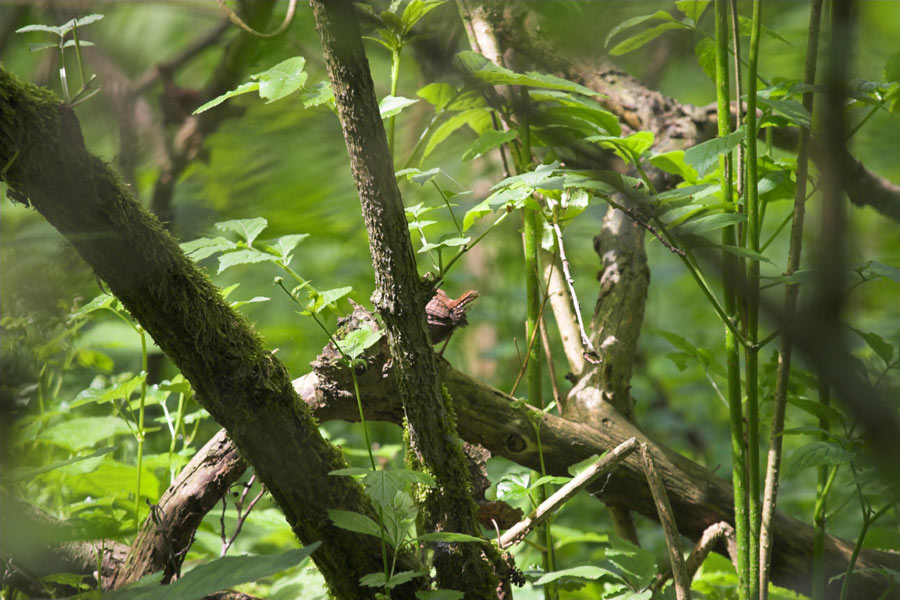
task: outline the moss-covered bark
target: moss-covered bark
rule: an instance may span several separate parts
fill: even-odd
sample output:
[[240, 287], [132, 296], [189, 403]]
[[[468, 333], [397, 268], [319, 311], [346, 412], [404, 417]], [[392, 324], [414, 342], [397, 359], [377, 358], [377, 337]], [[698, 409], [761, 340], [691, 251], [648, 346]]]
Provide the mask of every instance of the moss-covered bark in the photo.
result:
[[[428, 291], [419, 278], [402, 203], [368, 65], [352, 5], [349, 0], [312, 0], [312, 5], [332, 86], [368, 233], [376, 280], [375, 305], [385, 324], [390, 337], [391, 353], [408, 424], [411, 446], [417, 457], [435, 477], [439, 487], [429, 492], [425, 507], [430, 521], [438, 529], [480, 535], [475, 504], [469, 493], [467, 466], [456, 434], [453, 416], [442, 395], [436, 359], [426, 329], [425, 305]], [[495, 598], [497, 581], [479, 546], [474, 544], [443, 544], [435, 549], [435, 562], [440, 587], [464, 591], [467, 598]]]
[[[320, 540], [323, 546], [312, 555], [336, 598], [369, 598], [372, 590], [358, 587], [359, 576], [381, 570], [380, 547], [376, 539], [332, 527], [325, 510], [331, 507], [374, 514], [360, 487], [352, 479], [328, 476], [329, 471], [345, 466], [340, 452], [323, 439], [309, 410], [298, 401], [286, 369], [264, 346], [247, 321], [230, 309], [207, 278], [187, 259], [157, 219], [137, 204], [112, 168], [86, 151], [76, 116], [48, 91], [23, 82], [0, 68], [0, 161], [4, 179], [19, 198], [27, 198], [44, 217], [61, 232], [189, 379], [202, 405], [224, 426], [281, 507], [295, 533], [305, 544]], [[404, 558], [402, 568], [411, 568], [410, 561]]]

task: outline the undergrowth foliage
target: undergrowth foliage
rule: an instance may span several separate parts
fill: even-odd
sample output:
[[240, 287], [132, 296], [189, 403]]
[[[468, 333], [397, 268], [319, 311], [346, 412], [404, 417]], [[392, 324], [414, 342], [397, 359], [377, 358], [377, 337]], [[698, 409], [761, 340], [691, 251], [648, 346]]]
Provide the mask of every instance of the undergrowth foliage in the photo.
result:
[[[379, 104], [401, 189], [422, 200], [405, 208], [423, 279], [435, 290], [478, 248], [511, 233], [507, 223], [534, 217], [539, 247], [554, 257], [564, 256], [576, 224], [597, 217], [597, 206], [621, 210], [669, 254], [693, 283], [709, 317], [733, 341], [732, 351], [669, 326], [649, 332], [681, 377], [692, 379], [711, 401], [737, 410], [737, 441], [743, 451], [757, 454], [766, 442], [747, 445], [775, 410], [780, 353], [766, 346], [784, 332], [755, 330], [761, 305], [773, 304], [789, 285], [815, 295], [815, 267], [784, 268], [792, 215], [778, 206], [801, 193], [801, 205], [826, 185], [821, 174], [797, 166], [807, 159], [774, 147], [773, 130], [806, 131], [826, 128], [804, 102], [804, 94], [821, 95], [821, 84], [752, 71], [757, 112], [715, 137], [686, 149], [658, 151], [653, 132], [628, 128], [595, 91], [554, 74], [512, 71], [469, 49], [454, 54], [454, 76], [399, 94], [401, 54], [434, 15], [447, 14], [444, 0], [397, 1], [383, 11], [359, 5], [374, 30], [368, 38], [390, 54], [390, 78]], [[54, 540], [131, 540], [143, 521], [154, 518], [155, 503], [215, 427], [182, 374], [155, 378], [151, 358], [160, 354], [147, 334], [116, 298], [106, 292], [64, 307], [65, 319], [35, 324], [24, 311], [3, 316], [4, 364], [16, 406], [16, 433], [9, 445], [12, 467], [0, 475], [1, 488], [66, 520], [52, 536]], [[270, 224], [263, 216], [216, 222], [212, 234], [180, 244], [189, 259], [214, 268], [222, 296], [234, 310], [264, 304], [281, 313], [285, 298], [297, 306], [290, 318], [311, 319], [352, 377], [364, 447], [333, 438], [355, 465], [358, 459], [369, 462], [329, 473], [359, 481], [379, 518], [334, 508], [327, 515], [339, 528], [381, 539], [383, 569], [359, 580], [379, 599], [412, 580], [431, 581], [428, 550], [434, 544], [491, 544], [495, 533], [486, 528], [484, 538], [446, 531], [427, 531], [420, 516], [420, 490], [437, 485], [429, 473], [395, 466], [403, 450], [382, 427], [366, 422], [357, 375], [384, 335], [377, 319], [349, 332], [331, 326], [357, 294], [352, 286], [302, 275], [314, 257], [302, 245], [315, 231], [262, 238]], [[803, 500], [820, 526], [839, 520], [842, 535], [856, 535], [857, 554], [876, 521], [896, 519], [896, 488], [880, 470], [855, 413], [831, 401], [828, 381], [807, 364], [794, 364], [784, 378], [783, 397], [790, 410], [779, 434], [788, 450], [779, 478], [808, 484], [815, 471], [819, 488]], [[675, 588], [655, 581], [667, 567], [660, 553], [586, 525], [578, 530], [549, 518], [545, 532], [514, 551], [530, 588], [551, 597], [646, 599], [675, 597]], [[272, 597], [316, 597], [320, 584], [307, 568], [318, 544], [272, 553], [272, 547], [298, 545], [268, 498], [249, 515], [225, 508], [220, 527], [209, 517], [200, 529], [189, 558], [200, 563], [168, 587], [170, 597], [195, 598], [232, 586], [273, 576]], [[662, 36], [691, 35], [699, 67], [715, 82], [717, 61], [734, 41], [711, 31], [709, 1], [679, 0], [669, 9], [621, 21], [605, 38], [610, 56], [625, 55]], [[692, 579], [691, 592], [705, 598], [758, 597], [797, 597], [758, 579], [760, 524], [752, 517], [754, 503], [764, 502], [762, 489], [747, 476], [749, 489], [736, 492], [737, 514], [751, 513], [738, 527], [738, 572], [722, 556], [711, 555]], [[238, 97], [255, 93], [267, 104], [291, 99], [323, 118], [334, 118], [335, 102], [329, 83], [308, 70], [312, 57], [292, 56], [250, 76], [246, 82], [196, 108], [194, 114], [223, 110]], [[52, 34], [59, 39], [33, 44], [31, 50], [58, 49], [60, 90], [69, 107], [90, 100], [105, 82], [88, 75], [80, 30], [104, 17], [97, 14], [70, 20], [62, 26], [28, 25], [17, 32]], [[860, 343], [846, 365], [881, 393], [896, 392], [900, 355], [895, 332], [870, 325], [865, 317], [841, 334]], [[886, 60], [883, 81], [847, 81], [848, 109], [864, 111], [849, 135], [854, 136], [876, 112], [900, 112], [900, 53]], [[570, 479], [511, 467], [495, 477], [489, 497], [530, 511]], [[847, 294], [873, 281], [900, 283], [900, 269], [875, 256], [851, 264], [844, 275]], [[49, 595], [97, 589], [92, 576], [58, 572], [38, 582]], [[458, 167], [500, 156], [505, 169], [488, 183], [460, 180]], [[760, 35], [790, 45], [781, 33], [761, 25], [758, 16], [737, 15], [738, 43]], [[243, 293], [241, 278], [248, 272], [272, 279], [286, 298]], [[158, 576], [102, 597], [121, 599], [158, 597]], [[414, 143], [404, 144], [395, 132], [407, 116], [418, 128]], [[402, 550], [418, 556], [422, 569], [399, 571], [396, 561]], [[227, 556], [227, 530], [240, 531], [237, 548], [260, 555]], [[429, 590], [416, 597], [436, 599], [463, 598], [465, 590]], [[73, 92], [66, 61], [74, 51], [82, 85]], [[750, 458], [735, 461], [736, 483], [756, 467]], [[546, 413], [562, 412], [556, 401], [542, 404], [530, 392], [527, 399]], [[436, 162], [450, 146], [463, 149], [452, 165]], [[852, 589], [852, 560], [841, 582], [844, 598]], [[585, 155], [604, 155], [613, 166], [597, 169]], [[900, 540], [881, 531], [878, 543], [897, 547]], [[900, 588], [898, 574], [885, 567], [883, 576]], [[522, 343], [542, 345], [536, 329]], [[591, 348], [584, 356], [596, 364], [602, 352]], [[10, 599], [26, 596], [3, 582]], [[543, 304], [548, 284], [537, 274]], [[811, 585], [820, 598], [827, 581]], [[15, 547], [3, 555], [16, 561]]]

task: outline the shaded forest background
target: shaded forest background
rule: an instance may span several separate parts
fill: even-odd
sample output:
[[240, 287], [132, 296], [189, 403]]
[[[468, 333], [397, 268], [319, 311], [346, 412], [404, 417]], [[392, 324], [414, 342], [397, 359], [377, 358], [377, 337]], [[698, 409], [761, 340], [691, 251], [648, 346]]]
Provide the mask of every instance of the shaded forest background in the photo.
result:
[[[305, 110], [298, 96], [267, 105], [253, 95], [229, 101], [229, 114], [175, 180], [169, 214], [172, 233], [181, 241], [215, 235], [214, 223], [233, 219], [266, 218], [265, 238], [308, 232], [290, 266], [321, 289], [352, 286], [351, 299], [368, 306], [374, 283], [366, 235], [338, 119], [323, 108]], [[103, 440], [83, 440], [60, 430], [55, 442], [35, 448], [21, 441], [38, 410], [47, 413], [47, 429], [95, 409], [74, 407], [82, 391], [126, 380], [141, 370], [141, 337], [117, 316], [100, 311], [72, 332], [69, 315], [101, 292], [94, 274], [37, 212], [5, 200], [0, 209], [0, 292], [3, 393], [18, 421], [4, 423], [4, 469], [34, 465], [100, 447]], [[104, 91], [76, 108], [88, 148], [117, 167], [135, 194], [148, 208], [170, 155], [173, 130], [165, 104], [186, 90], [202, 88], [221, 59], [222, 47], [238, 30], [224, 27], [219, 39], [174, 72], [172, 81], [154, 74], [154, 69], [223, 22], [214, 2], [0, 2], [0, 57], [6, 70], [58, 91], [54, 53], [29, 53], [28, 43], [44, 39], [12, 31], [29, 23], [57, 24], [91, 12], [105, 15], [84, 34], [96, 45], [84, 51], [86, 63]], [[708, 381], [719, 377], [672, 345], [673, 334], [717, 356], [722, 346], [722, 329], [676, 256], [649, 236], [646, 242], [651, 279], [631, 388], [636, 421], [647, 434], [727, 479], [730, 465], [728, 410]], [[442, 285], [452, 297], [474, 288], [481, 293], [469, 312], [469, 326], [456, 333], [443, 355], [453, 366], [490, 385], [507, 391], [519, 372], [523, 350], [525, 303], [519, 219], [509, 219], [464, 257]], [[220, 288], [240, 283], [228, 300], [268, 299], [239, 307], [296, 378], [305, 374], [327, 340], [314, 321], [299, 316], [293, 303], [271, 283], [279, 272], [268, 265], [243, 265], [216, 275], [214, 260], [202, 263]], [[116, 430], [116, 463], [89, 474], [72, 467], [29, 483], [30, 501], [61, 518], [109, 510], [108, 528], [121, 535], [131, 532], [136, 441], [122, 428]], [[600, 2], [534, 2], [528, 7], [542, 20], [541, 34], [565, 55], [587, 59], [605, 53], [606, 34], [625, 19], [671, 8], [670, 2], [607, 0]], [[614, 61], [623, 70], [678, 101], [705, 107], [715, 100], [714, 85], [694, 56], [698, 34], [675, 30]], [[185, 437], [172, 441], [161, 406], [148, 407], [149, 433], [144, 451], [150, 501], [164, 491], [172, 474], [220, 428], [203, 409], [188, 400]], [[403, 53], [398, 93], [413, 98], [417, 89], [444, 76], [454, 51], [468, 49], [455, 7], [448, 3], [421, 21], [424, 41]], [[760, 70], [768, 79], [801, 77], [808, 15], [806, 2], [770, 2], [763, 23], [779, 35], [762, 37]], [[853, 77], [883, 81], [885, 61], [900, 49], [900, 3], [860, 2]], [[846, 321], [857, 330], [876, 333], [896, 349], [900, 344], [897, 280], [885, 277], [862, 282], [847, 296]], [[259, 43], [240, 80], [293, 56], [305, 56], [310, 81], [328, 80], [310, 10], [302, 4], [286, 34]], [[459, 157], [476, 137], [463, 128], [435, 150], [421, 168], [440, 167], [473, 196], [459, 200], [466, 209], [503, 177], [500, 162], [490, 155], [463, 163]], [[573, 565], [592, 560], [594, 546], [612, 526], [600, 504], [584, 494], [570, 502], [557, 519], [561, 563]], [[866, 207], [848, 210], [848, 261], [858, 266], [871, 260], [900, 269], [900, 243], [895, 222]], [[586, 211], [566, 228], [567, 254], [586, 319], [597, 294], [598, 260], [591, 243], [608, 206], [594, 198]], [[851, 151], [865, 166], [891, 181], [900, 181], [900, 119], [881, 109], [852, 138]], [[231, 553], [261, 553], [299, 544], [273, 502], [266, 496], [248, 517]], [[808, 522], [815, 502], [816, 471], [798, 469], [782, 482], [778, 509]], [[829, 520], [828, 532], [854, 540], [862, 524], [849, 470], [840, 471], [830, 506], [848, 505]], [[305, 565], [275, 580], [247, 588], [272, 598], [316, 597], [315, 575]], [[422, 101], [398, 115], [396, 138], [399, 169], [433, 113]], [[887, 396], [896, 397], [900, 380], [895, 370], [878, 377], [885, 364], [861, 336], [848, 335], [856, 356]], [[321, 427], [356, 466], [367, 465], [360, 426], [331, 420]], [[187, 561], [219, 556], [219, 515], [214, 510], [200, 528]], [[402, 431], [394, 425], [375, 423], [371, 431], [383, 463], [402, 460]], [[867, 531], [867, 548], [900, 548], [896, 508]], [[369, 41], [366, 48], [379, 97], [389, 92], [390, 56]], [[769, 198], [764, 239], [791, 213], [791, 196]], [[173, 379], [178, 370], [151, 344], [148, 383]], [[143, 98], [122, 115], [121, 82], [150, 76]], [[666, 552], [657, 523], [638, 520], [641, 541], [661, 558]], [[780, 236], [766, 252], [777, 267], [763, 265], [763, 275], [778, 275], [787, 257], [787, 236]], [[401, 187], [406, 206], [435, 202], [430, 188], [409, 184]], [[567, 391], [565, 359], [556, 335], [550, 335], [559, 386]], [[522, 468], [497, 457], [487, 464], [493, 482]], [[764, 380], [773, 380], [777, 347], [773, 344], [759, 356]], [[817, 246], [817, 203], [809, 205], [808, 248]], [[789, 427], [813, 425], [812, 416], [789, 407]], [[538, 561], [538, 553], [526, 548], [516, 558], [523, 569]], [[787, 457], [804, 443], [800, 436], [785, 437]], [[717, 558], [709, 568], [727, 572], [726, 560]], [[435, 233], [451, 233], [453, 225], [444, 219]], [[763, 401], [760, 414], [767, 424], [772, 406]], [[858, 121], [868, 110], [863, 106], [850, 114]], [[553, 396], [545, 377], [545, 397]], [[709, 14], [700, 26], [711, 29]]]

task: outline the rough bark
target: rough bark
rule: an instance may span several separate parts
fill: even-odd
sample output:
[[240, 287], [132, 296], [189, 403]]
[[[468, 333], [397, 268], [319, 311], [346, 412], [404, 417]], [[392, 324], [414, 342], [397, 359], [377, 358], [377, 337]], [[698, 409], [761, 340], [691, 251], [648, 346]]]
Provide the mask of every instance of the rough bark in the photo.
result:
[[[341, 598], [365, 598], [371, 591], [358, 585], [360, 575], [382, 570], [378, 540], [333, 527], [325, 511], [333, 507], [375, 515], [361, 488], [349, 478], [329, 477], [328, 472], [346, 465], [339, 451], [323, 439], [310, 412], [297, 399], [285, 367], [267, 350], [245, 319], [230, 309], [203, 273], [187, 259], [157, 219], [142, 209], [110, 167], [86, 151], [78, 123], [71, 110], [61, 105], [50, 92], [21, 81], [0, 68], [0, 164], [7, 165], [3, 177], [17, 200], [29, 201], [65, 237], [191, 382], [199, 401], [226, 430], [282, 508], [291, 527], [303, 543], [321, 540], [323, 546], [312, 555], [334, 595]], [[412, 558], [403, 556], [404, 568], [413, 567]]]
[[223, 497], [231, 486], [246, 471], [246, 463], [241, 457], [237, 449], [229, 440], [224, 430], [220, 430], [197, 452], [162, 496], [154, 509], [158, 520], [151, 517], [146, 520], [131, 547], [125, 562], [116, 574], [113, 588], [118, 588], [138, 580], [144, 576], [157, 571], [163, 571], [163, 583], [168, 583], [179, 574], [185, 556], [194, 538], [195, 531], [204, 517]]
[[[705, 468], [648, 437], [606, 404], [605, 414], [594, 426], [545, 415], [503, 392], [481, 383], [442, 361], [441, 368], [442, 378], [455, 401], [459, 435], [466, 441], [482, 445], [494, 455], [504, 457], [532, 469], [540, 467], [534, 426], [540, 420], [541, 443], [548, 474], [566, 476], [569, 465], [614, 448], [633, 436], [649, 445], [651, 454], [666, 487], [679, 531], [692, 540], [700, 540], [707, 527], [722, 521], [733, 524], [733, 502], [731, 485]], [[774, 520], [773, 583], [804, 593], [809, 592], [813, 529], [801, 521], [777, 512]], [[354, 421], [359, 419], [349, 374], [329, 361], [314, 362], [315, 371], [294, 381], [298, 393], [322, 421], [334, 419]], [[605, 503], [623, 505], [651, 519], [658, 518], [639, 458], [633, 455], [609, 478], [603, 478], [588, 489], [589, 493]], [[367, 419], [402, 422], [403, 413], [393, 376], [383, 377], [382, 367], [387, 358], [387, 351], [381, 348], [380, 353], [368, 356], [365, 370], [358, 377]], [[860, 555], [852, 586], [854, 597], [876, 598], [887, 589], [889, 581], [866, 569], [881, 566], [900, 570], [900, 554], [864, 549]], [[827, 577], [842, 573], [846, 568], [854, 544], [827, 535], [825, 554]], [[836, 581], [827, 590], [836, 597], [841, 583]], [[716, 550], [727, 557], [726, 547], [722, 543]]]
[[[410, 445], [418, 460], [435, 476], [438, 486], [428, 494], [425, 505], [429, 520], [436, 529], [480, 535], [476, 506], [470, 495], [466, 462], [456, 436], [451, 398], [443, 393], [434, 354], [426, 328], [425, 304], [431, 295], [420, 280], [397, 182], [358, 25], [350, 0], [312, 0], [312, 5], [321, 42], [367, 230], [375, 274], [376, 290], [373, 301], [389, 335], [392, 358], [408, 426]], [[497, 581], [479, 546], [474, 544], [438, 545], [434, 559], [440, 588], [461, 589], [470, 598], [487, 598], [496, 594]]]

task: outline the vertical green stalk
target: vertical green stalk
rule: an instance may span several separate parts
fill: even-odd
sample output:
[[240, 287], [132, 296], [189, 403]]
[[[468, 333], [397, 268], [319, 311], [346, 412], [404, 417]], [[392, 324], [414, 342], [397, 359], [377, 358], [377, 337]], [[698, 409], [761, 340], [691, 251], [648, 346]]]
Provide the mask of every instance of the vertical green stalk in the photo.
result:
[[[825, 536], [827, 497], [837, 471], [837, 465], [831, 466], [823, 465], [818, 468], [817, 479], [816, 500], [813, 518], [814, 535], [813, 550], [812, 587], [811, 600], [823, 600], [825, 596], [824, 540]], [[829, 396], [827, 383], [819, 382], [819, 399], [821, 404], [825, 406], [829, 405]], [[823, 431], [819, 440], [826, 441], [829, 428], [829, 421], [824, 417], [820, 417], [819, 426]]]
[[[759, 598], [760, 570], [759, 538], [761, 513], [760, 506], [759, 432], [758, 401], [758, 325], [760, 282], [760, 261], [752, 260], [748, 263], [747, 292], [747, 320], [749, 345], [745, 346], [746, 362], [747, 419], [747, 449], [749, 512], [749, 538], [748, 542], [749, 562], [749, 596], [754, 599]], [[759, 253], [761, 220], [758, 187], [757, 118], [757, 78], [761, 21], [761, 0], [754, 0], [753, 5], [747, 81], [747, 134], [746, 139], [747, 153], [746, 190], [748, 223], [747, 228], [747, 243], [754, 252]]]
[[137, 486], [135, 496], [135, 530], [138, 531], [140, 524], [139, 517], [143, 448], [145, 435], [144, 426], [144, 419], [148, 369], [148, 359], [146, 337], [146, 333], [142, 327], [138, 326], [136, 329], [140, 335], [141, 343], [141, 364], [143, 378], [141, 384], [138, 420], [138, 428], [136, 437], [137, 441]]
[[[738, 560], [739, 598], [745, 600], [749, 599], [749, 555], [747, 489], [747, 477], [744, 448], [741, 395], [740, 353], [735, 333], [726, 325], [725, 342], [728, 390], [727, 395], [730, 411], [733, 480], [735, 511], [735, 524]], [[727, 136], [730, 131], [730, 97], [729, 90], [727, 0], [715, 0], [717, 118], [719, 137]], [[736, 257], [728, 253], [723, 253], [723, 272], [724, 306], [726, 317], [734, 323], [738, 320], [738, 301], [736, 289], [738, 278], [738, 265]], [[730, 154], [719, 158], [722, 178], [723, 203], [733, 203], [733, 191], [731, 159]], [[737, 235], [734, 225], [723, 229], [723, 243], [732, 246], [736, 244]]]
[[[398, 86], [400, 59], [400, 48], [394, 48], [391, 54], [391, 96], [396, 96]], [[395, 120], [396, 114], [388, 118], [388, 144], [392, 160], [395, 154], [394, 147], [395, 133]]]
[[[760, 535], [760, 599], [767, 598], [769, 576], [771, 568], [772, 532], [781, 467], [786, 400], [791, 366], [792, 342], [789, 335], [782, 335], [779, 353], [767, 465]], [[810, 130], [804, 127], [800, 131], [800, 140], [797, 159], [796, 186], [787, 264], [784, 274], [791, 275], [799, 268], [802, 250], [802, 240], [807, 194]], [[804, 82], [809, 85], [815, 84], [819, 33], [823, 0], [813, 0], [811, 5], [804, 74]], [[790, 284], [784, 289], [783, 314], [785, 321], [790, 322], [796, 310], [799, 286]], [[812, 115], [813, 109], [813, 92], [806, 92], [803, 96], [803, 104]]]

